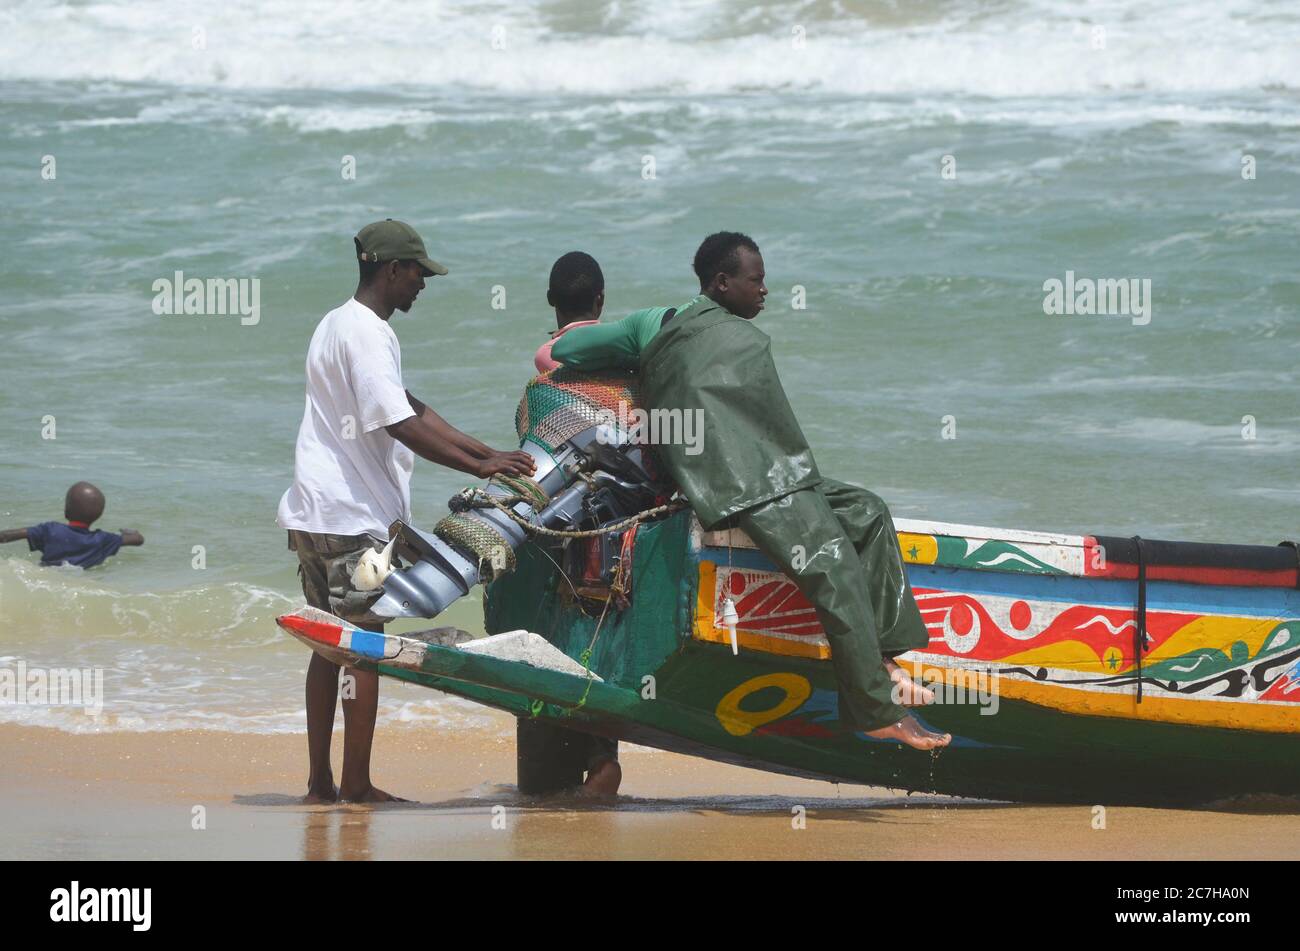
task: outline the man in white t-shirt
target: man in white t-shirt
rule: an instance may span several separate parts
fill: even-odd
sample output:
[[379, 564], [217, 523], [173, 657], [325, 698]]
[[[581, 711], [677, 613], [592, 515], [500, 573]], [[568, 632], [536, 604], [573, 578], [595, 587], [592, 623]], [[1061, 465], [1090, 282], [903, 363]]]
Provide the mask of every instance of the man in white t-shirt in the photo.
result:
[[[395, 310], [408, 312], [429, 276], [447, 274], [447, 269], [429, 258], [419, 235], [406, 223], [388, 219], [365, 226], [354, 240], [361, 275], [354, 297], [322, 318], [308, 347], [306, 405], [296, 444], [294, 483], [280, 501], [276, 522], [289, 531], [289, 545], [299, 556], [299, 573], [308, 603], [367, 629], [381, 631], [386, 620], [369, 612], [383, 590], [363, 592], [352, 587], [351, 576], [363, 551], [384, 546], [393, 520], [410, 521], [410, 479], [416, 455], [484, 479], [496, 473], [532, 475], [533, 461], [524, 451], [496, 451], [452, 426], [404, 388], [398, 339], [387, 322]], [[341, 783], [336, 790], [329, 759], [338, 690], [339, 666], [313, 652], [305, 681], [310, 770], [307, 803], [392, 801], [396, 798], [370, 783], [369, 764], [378, 699], [378, 675], [349, 667], [352, 690], [344, 690], [344, 751]]]

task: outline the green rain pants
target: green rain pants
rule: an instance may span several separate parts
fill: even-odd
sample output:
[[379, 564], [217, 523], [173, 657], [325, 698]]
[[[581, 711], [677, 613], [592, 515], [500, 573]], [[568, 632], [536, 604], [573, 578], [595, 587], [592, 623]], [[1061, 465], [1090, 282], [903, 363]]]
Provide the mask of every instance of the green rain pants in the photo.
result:
[[874, 730], [899, 721], [907, 712], [891, 699], [892, 682], [883, 666], [883, 658], [928, 646], [929, 636], [906, 577], [893, 521], [883, 500], [868, 490], [824, 478], [817, 487], [799, 490], [771, 502], [739, 513], [733, 520], [799, 589], [815, 608], [831, 648], [831, 657], [839, 693], [839, 719], [853, 730]]

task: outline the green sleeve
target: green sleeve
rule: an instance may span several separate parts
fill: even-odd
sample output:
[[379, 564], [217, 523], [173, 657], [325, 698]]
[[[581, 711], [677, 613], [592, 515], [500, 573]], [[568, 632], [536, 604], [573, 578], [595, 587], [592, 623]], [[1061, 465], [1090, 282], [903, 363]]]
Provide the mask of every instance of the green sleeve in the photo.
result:
[[585, 371], [591, 371], [615, 367], [635, 370], [639, 365], [640, 354], [659, 331], [663, 316], [669, 308], [650, 308], [637, 311], [618, 321], [572, 329], [556, 339], [551, 351], [552, 358], [570, 368]]

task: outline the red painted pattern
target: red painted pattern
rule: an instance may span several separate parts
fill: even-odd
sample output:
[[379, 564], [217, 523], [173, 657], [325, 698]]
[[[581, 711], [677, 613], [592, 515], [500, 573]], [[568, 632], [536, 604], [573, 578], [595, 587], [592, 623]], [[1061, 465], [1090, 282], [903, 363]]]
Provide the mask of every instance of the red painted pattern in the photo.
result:
[[821, 634], [822, 629], [814, 609], [793, 583], [778, 573], [740, 569], [724, 569], [719, 570], [720, 578], [719, 589], [728, 592], [734, 600], [738, 616], [737, 627], [746, 631], [775, 633], [788, 636], [813, 638]]
[[[1132, 662], [1134, 612], [1130, 609], [1081, 605], [1068, 606], [1040, 633], [1028, 639], [1013, 637], [1000, 626], [981, 602], [971, 595], [930, 589], [914, 588], [922, 614], [931, 635], [930, 650], [936, 653], [954, 655], [944, 640], [944, 618], [948, 617], [951, 628], [958, 636], [968, 634], [978, 625], [978, 640], [972, 650], [958, 656], [972, 659], [997, 660], [1035, 648], [1067, 641], [1081, 642], [1103, 657], [1107, 648], [1118, 648], [1122, 653], [1124, 666]], [[1154, 649], [1199, 615], [1168, 612], [1147, 612], [1148, 644]], [[1016, 602], [1010, 609], [1012, 628], [1021, 620], [1028, 626], [1032, 612], [1026, 602]]]
[[1284, 674], [1259, 696], [1259, 700], [1277, 701], [1300, 702], [1300, 680], [1288, 674]]
[[835, 735], [832, 731], [817, 723], [795, 717], [784, 719], [758, 727], [754, 732], [760, 734], [820, 738], [829, 738]]
[[343, 629], [340, 625], [309, 620], [293, 614], [277, 617], [277, 624], [287, 630], [296, 632], [320, 643], [332, 646], [339, 646]]

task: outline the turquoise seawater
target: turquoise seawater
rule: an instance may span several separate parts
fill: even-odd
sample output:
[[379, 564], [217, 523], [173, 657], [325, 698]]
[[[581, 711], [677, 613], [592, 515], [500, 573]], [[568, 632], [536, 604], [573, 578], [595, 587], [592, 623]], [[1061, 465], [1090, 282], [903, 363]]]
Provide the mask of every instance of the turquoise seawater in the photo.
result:
[[[1300, 11], [1249, 3], [870, 2], [421, 4], [171, 3], [13, 3], [0, 12], [0, 270], [0, 521], [8, 528], [59, 517], [65, 487], [88, 478], [109, 496], [103, 528], [137, 527], [149, 542], [90, 572], [40, 570], [20, 543], [0, 556], [0, 660], [107, 668], [109, 716], [94, 723], [64, 711], [0, 708], [0, 716], [85, 728], [297, 729], [305, 650], [277, 632], [271, 619], [301, 597], [274, 510], [291, 477], [306, 345], [317, 320], [354, 290], [351, 236], [365, 222], [392, 215], [413, 223], [451, 274], [432, 280], [409, 315], [395, 317], [408, 387], [454, 424], [496, 446], [513, 446], [513, 411], [552, 318], [545, 305], [546, 274], [557, 255], [582, 248], [603, 264], [610, 316], [692, 296], [691, 255], [705, 233], [741, 229], [762, 245], [771, 293], [763, 316], [790, 397], [825, 473], [877, 490], [899, 516], [1030, 529], [1269, 544], [1300, 535], [1300, 277]], [[1076, 277], [1150, 280], [1151, 319], [1044, 314], [1044, 281]], [[260, 318], [155, 314], [153, 283], [174, 275], [260, 281]], [[468, 477], [418, 462], [412, 490], [416, 523], [430, 526]], [[385, 715], [469, 721], [474, 708], [409, 687], [388, 687]], [[472, 598], [439, 623], [482, 625]]]

